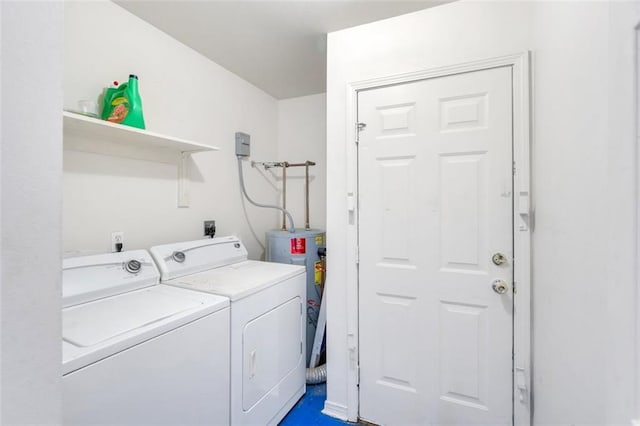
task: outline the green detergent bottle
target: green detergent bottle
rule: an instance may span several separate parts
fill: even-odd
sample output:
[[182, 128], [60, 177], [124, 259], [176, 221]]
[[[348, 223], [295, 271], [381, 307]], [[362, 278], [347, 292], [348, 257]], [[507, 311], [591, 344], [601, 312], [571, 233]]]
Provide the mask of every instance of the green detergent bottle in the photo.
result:
[[103, 99], [103, 104], [102, 119], [107, 121], [144, 129], [145, 127], [141, 100], [138, 89], [138, 76], [131, 74], [127, 83], [122, 84], [116, 88], [110, 88], [106, 89]]

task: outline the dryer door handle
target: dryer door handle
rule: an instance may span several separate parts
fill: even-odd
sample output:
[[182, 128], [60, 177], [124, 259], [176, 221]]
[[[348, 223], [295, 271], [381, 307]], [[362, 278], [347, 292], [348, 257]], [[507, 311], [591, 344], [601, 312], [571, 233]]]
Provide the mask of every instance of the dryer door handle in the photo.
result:
[[256, 349], [254, 349], [250, 354], [250, 364], [249, 373], [250, 371], [249, 377], [250, 379], [254, 377], [255, 376], [256, 356]]

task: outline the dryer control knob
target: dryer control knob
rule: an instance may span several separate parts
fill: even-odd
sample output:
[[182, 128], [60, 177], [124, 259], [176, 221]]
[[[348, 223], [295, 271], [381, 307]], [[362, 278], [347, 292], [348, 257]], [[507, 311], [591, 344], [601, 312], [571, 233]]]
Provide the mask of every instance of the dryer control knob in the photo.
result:
[[186, 257], [185, 253], [180, 251], [176, 251], [172, 253], [172, 256], [173, 260], [179, 263], [183, 263], [185, 261]]

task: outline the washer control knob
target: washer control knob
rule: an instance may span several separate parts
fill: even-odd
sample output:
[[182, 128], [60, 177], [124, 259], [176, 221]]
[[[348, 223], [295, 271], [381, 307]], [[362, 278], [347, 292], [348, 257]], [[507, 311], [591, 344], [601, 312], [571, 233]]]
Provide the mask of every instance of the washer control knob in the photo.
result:
[[180, 251], [176, 251], [172, 253], [172, 259], [177, 262], [179, 263], [183, 263], [185, 261], [186, 257], [185, 253]]
[[130, 273], [134, 274], [138, 273], [141, 269], [142, 265], [138, 260], [129, 260], [129, 261], [125, 263], [125, 270]]

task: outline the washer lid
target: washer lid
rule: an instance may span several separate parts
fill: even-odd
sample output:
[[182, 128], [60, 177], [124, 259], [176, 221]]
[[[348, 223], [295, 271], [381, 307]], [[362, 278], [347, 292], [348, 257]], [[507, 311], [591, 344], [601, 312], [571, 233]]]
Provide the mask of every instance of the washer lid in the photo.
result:
[[200, 293], [164, 285], [157, 285], [66, 308], [62, 310], [63, 324], [62, 330], [63, 344], [63, 369], [65, 373], [104, 358], [229, 306], [229, 300], [224, 297]]
[[305, 267], [296, 265], [247, 260], [245, 261], [174, 279], [165, 283], [190, 289], [212, 293], [228, 297], [234, 301], [255, 293], [292, 277], [305, 273]]

